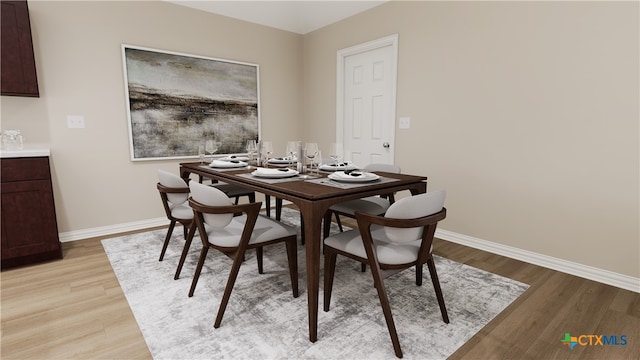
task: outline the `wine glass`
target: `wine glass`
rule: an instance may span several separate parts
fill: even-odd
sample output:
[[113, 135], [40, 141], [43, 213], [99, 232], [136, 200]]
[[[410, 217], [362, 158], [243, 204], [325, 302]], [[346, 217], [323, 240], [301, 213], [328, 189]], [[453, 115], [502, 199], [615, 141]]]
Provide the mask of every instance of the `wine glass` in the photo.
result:
[[213, 154], [218, 151], [218, 143], [212, 139], [207, 139], [205, 143], [205, 152], [211, 156], [211, 161], [213, 161]]
[[250, 139], [246, 141], [246, 148], [249, 159], [249, 161], [252, 161], [253, 159], [254, 154], [257, 152], [257, 147], [256, 140], [252, 139]]
[[270, 159], [272, 154], [273, 154], [273, 146], [272, 142], [268, 141], [264, 141], [262, 144], [262, 154], [264, 158], [264, 163], [266, 168], [267, 167], [269, 159]]
[[307, 160], [308, 165], [309, 164], [310, 171], [313, 167], [314, 161], [315, 159], [318, 155], [318, 147], [317, 143], [312, 142], [310, 143], [306, 143], [305, 148], [305, 157]]
[[297, 152], [297, 141], [288, 141], [287, 144], [286, 149], [286, 153], [289, 158], [289, 165], [291, 166], [294, 162], [294, 158]]
[[200, 162], [200, 164], [204, 164], [205, 158], [205, 146], [201, 144], [198, 147], [198, 154]]
[[340, 163], [343, 157], [343, 145], [340, 143], [332, 143], [330, 146], [329, 157], [334, 160], [334, 165], [338, 166]]

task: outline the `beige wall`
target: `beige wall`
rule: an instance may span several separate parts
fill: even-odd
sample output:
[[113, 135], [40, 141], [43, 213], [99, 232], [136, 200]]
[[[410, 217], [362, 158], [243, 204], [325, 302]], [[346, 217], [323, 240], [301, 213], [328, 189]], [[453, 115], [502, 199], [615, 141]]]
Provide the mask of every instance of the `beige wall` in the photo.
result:
[[[37, 99], [2, 97], [2, 128], [20, 128], [29, 140], [51, 144], [55, 195], [61, 233], [154, 218], [163, 216], [155, 186], [157, 167], [177, 172], [179, 161], [130, 162], [120, 44], [128, 44], [260, 64], [261, 112], [264, 138], [282, 144], [294, 138], [328, 144], [335, 136], [335, 80], [336, 50], [395, 33], [399, 33], [398, 116], [411, 116], [411, 130], [396, 129], [396, 161], [406, 172], [428, 175], [430, 189], [447, 189], [449, 216], [442, 229], [635, 277], [640, 277], [639, 190], [640, 145], [638, 71], [638, 3], [572, 2], [392, 2], [304, 36], [297, 35], [160, 2], [29, 2], [41, 96]], [[87, 129], [67, 129], [65, 115], [85, 115]]]
[[[160, 168], [177, 173], [179, 160], [131, 162], [130, 158], [121, 48], [121, 44], [126, 44], [259, 64], [262, 130], [263, 137], [283, 144], [297, 136], [300, 126], [302, 70], [301, 35], [290, 33], [210, 14], [163, 2], [53, 2], [29, 1], [40, 92], [40, 99], [2, 96], [2, 128], [20, 128], [29, 141], [48, 142], [52, 150], [53, 182], [59, 228], [60, 233], [156, 218], [164, 215], [155, 185], [157, 178], [155, 170]], [[68, 129], [66, 123], [66, 115], [83, 115], [86, 120], [86, 129]]]
[[406, 172], [429, 176], [429, 189], [447, 189], [448, 218], [440, 226], [446, 230], [635, 277], [640, 277], [639, 192], [639, 38], [638, 3], [573, 2], [392, 2], [304, 36], [304, 71], [305, 119], [310, 122], [306, 135], [328, 144], [335, 135], [335, 92], [336, 52], [341, 49], [396, 33], [399, 37], [397, 116], [411, 116], [410, 130], [396, 129], [396, 162]]

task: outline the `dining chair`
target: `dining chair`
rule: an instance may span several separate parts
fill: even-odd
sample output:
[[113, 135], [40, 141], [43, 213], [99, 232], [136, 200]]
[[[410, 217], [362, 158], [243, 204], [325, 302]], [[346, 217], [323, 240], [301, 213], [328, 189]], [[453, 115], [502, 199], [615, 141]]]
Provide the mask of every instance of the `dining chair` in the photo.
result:
[[383, 279], [405, 269], [416, 266], [416, 283], [419, 287], [422, 283], [422, 265], [427, 263], [443, 320], [447, 324], [449, 321], [432, 254], [432, 245], [437, 223], [446, 217], [446, 208], [443, 208], [446, 191], [436, 191], [417, 195], [399, 200], [390, 206], [384, 216], [379, 216], [356, 212], [357, 229], [336, 234], [325, 239], [323, 248], [325, 257], [324, 272], [324, 312], [329, 311], [337, 255], [339, 254], [369, 265], [371, 268], [375, 287], [379, 297], [396, 356], [402, 358], [402, 353]]
[[[358, 199], [336, 204], [330, 207], [324, 217], [323, 234], [323, 239], [329, 236], [332, 215], [334, 215], [340, 232], [344, 231], [340, 218], [340, 215], [355, 219], [355, 212], [360, 211], [368, 214], [377, 215], [383, 215], [389, 207], [395, 200], [394, 194], [390, 193]], [[363, 170], [371, 172], [378, 171], [392, 173], [401, 173], [401, 167], [391, 164], [374, 163], [364, 167]], [[366, 266], [363, 262], [361, 268], [362, 273], [366, 271]]]
[[[340, 218], [341, 215], [351, 218], [355, 218], [355, 212], [358, 211], [374, 215], [383, 215], [389, 207], [395, 200], [394, 193], [373, 196], [339, 203], [331, 206], [325, 215], [323, 231], [323, 238], [329, 237], [330, 225], [332, 216], [335, 216], [336, 222], [342, 233], [343, 229]], [[390, 164], [381, 164], [375, 163], [364, 166], [363, 170], [370, 172], [378, 171], [392, 173], [400, 173], [402, 169], [398, 166]]]
[[193, 222], [193, 212], [188, 203], [189, 191], [189, 187], [183, 179], [176, 175], [166, 171], [157, 169], [158, 179], [157, 188], [159, 192], [167, 218], [171, 221], [164, 241], [159, 260], [162, 261], [169, 243], [173, 231], [175, 226], [179, 221], [183, 226], [185, 239], [189, 239], [187, 230]]
[[[235, 202], [234, 201], [235, 205], [238, 205], [240, 197], [246, 196], [249, 202], [255, 202], [256, 197], [254, 191], [240, 186], [221, 182], [213, 179], [207, 179], [211, 181], [211, 186], [215, 187], [222, 191], [230, 198], [234, 198]], [[199, 182], [202, 183], [206, 178], [199, 174]]]
[[[292, 227], [259, 214], [261, 206], [260, 202], [237, 205], [233, 205], [228, 197], [221, 191], [215, 188], [194, 182], [190, 182], [191, 197], [188, 202], [193, 210], [196, 225], [203, 245], [189, 293], [189, 297], [193, 296], [209, 248], [217, 249], [234, 260], [232, 266], [213, 328], [219, 328], [240, 268], [244, 260], [246, 250], [255, 248], [259, 274], [263, 274], [263, 247], [281, 242], [285, 242], [291, 283], [294, 299], [299, 296], [298, 282], [297, 261], [296, 229]], [[242, 212], [241, 216], [233, 215]]]

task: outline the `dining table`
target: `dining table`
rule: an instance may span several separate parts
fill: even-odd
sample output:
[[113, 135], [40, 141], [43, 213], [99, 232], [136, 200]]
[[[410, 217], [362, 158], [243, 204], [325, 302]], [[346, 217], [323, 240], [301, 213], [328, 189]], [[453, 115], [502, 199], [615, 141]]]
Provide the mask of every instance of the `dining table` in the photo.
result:
[[334, 180], [327, 175], [332, 173], [320, 171], [300, 173], [290, 177], [276, 178], [265, 178], [254, 175], [257, 167], [249, 166], [234, 168], [216, 168], [207, 163], [193, 162], [180, 163], [180, 175], [187, 182], [192, 174], [198, 176], [244, 187], [271, 196], [289, 201], [297, 206], [302, 217], [305, 241], [309, 340], [316, 343], [318, 336], [318, 305], [322, 235], [322, 222], [328, 209], [333, 205], [342, 202], [377, 195], [409, 190], [413, 195], [426, 192], [427, 186], [427, 177], [414, 175], [377, 172], [378, 177], [375, 181], [357, 182], [343, 182]]

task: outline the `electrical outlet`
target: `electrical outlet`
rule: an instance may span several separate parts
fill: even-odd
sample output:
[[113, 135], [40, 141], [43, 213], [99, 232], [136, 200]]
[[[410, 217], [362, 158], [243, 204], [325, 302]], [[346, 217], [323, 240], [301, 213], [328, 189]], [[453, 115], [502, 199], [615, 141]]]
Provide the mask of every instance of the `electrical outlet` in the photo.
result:
[[399, 120], [399, 128], [402, 129], [409, 129], [410, 127], [410, 117], [400, 117]]
[[68, 128], [85, 128], [85, 120], [83, 116], [71, 115], [67, 115], [67, 122]]

